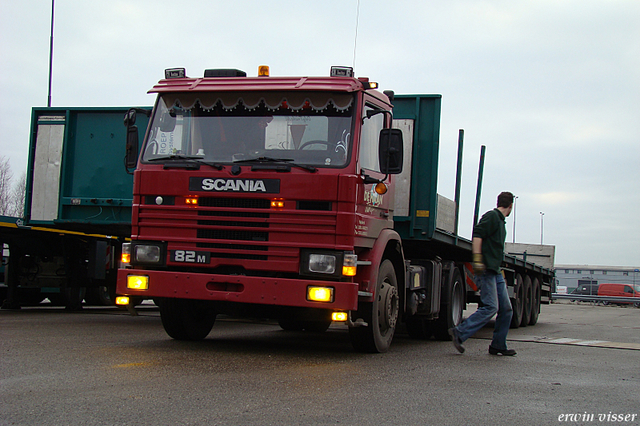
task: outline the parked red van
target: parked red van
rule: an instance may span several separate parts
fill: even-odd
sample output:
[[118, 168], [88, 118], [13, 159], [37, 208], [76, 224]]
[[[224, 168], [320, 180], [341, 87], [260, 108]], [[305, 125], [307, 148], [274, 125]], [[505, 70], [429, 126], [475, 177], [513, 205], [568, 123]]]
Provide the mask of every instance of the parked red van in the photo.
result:
[[[599, 296], [627, 297], [638, 297], [639, 301], [634, 303], [635, 307], [640, 307], [640, 285], [612, 283], [599, 284], [598, 293]], [[603, 303], [608, 304], [607, 301]]]

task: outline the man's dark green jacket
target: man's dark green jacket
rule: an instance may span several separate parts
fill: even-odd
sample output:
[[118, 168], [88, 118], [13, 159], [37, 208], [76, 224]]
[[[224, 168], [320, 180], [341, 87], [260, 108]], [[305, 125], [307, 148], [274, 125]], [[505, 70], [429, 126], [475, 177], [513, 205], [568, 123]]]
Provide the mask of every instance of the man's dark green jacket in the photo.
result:
[[499, 273], [501, 264], [504, 258], [504, 246], [506, 235], [506, 223], [504, 215], [496, 208], [485, 213], [473, 230], [473, 238], [477, 237], [482, 239], [482, 248], [483, 262], [488, 270]]

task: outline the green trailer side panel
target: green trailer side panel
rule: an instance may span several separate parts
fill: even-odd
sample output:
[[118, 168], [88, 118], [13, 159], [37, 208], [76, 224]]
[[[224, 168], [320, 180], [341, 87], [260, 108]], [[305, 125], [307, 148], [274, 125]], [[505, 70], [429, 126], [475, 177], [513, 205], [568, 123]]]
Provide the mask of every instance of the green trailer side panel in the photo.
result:
[[394, 119], [414, 119], [414, 128], [411, 173], [410, 206], [408, 216], [394, 216], [394, 228], [404, 240], [412, 239], [417, 240], [432, 240], [436, 227], [438, 162], [441, 103], [441, 95], [396, 95], [393, 101], [393, 113]]
[[[133, 176], [127, 173], [124, 166], [126, 128], [122, 122], [128, 108], [33, 108], [26, 210], [27, 223], [31, 225], [44, 225], [90, 233], [105, 233], [111, 235], [126, 235], [130, 229], [133, 183]], [[57, 191], [57, 200], [48, 200], [48, 212], [38, 217], [31, 213], [40, 211], [36, 201], [42, 198], [38, 192], [47, 185], [38, 184], [38, 176], [46, 175], [41, 171], [43, 155], [37, 155], [38, 132], [45, 130], [47, 126], [63, 126], [64, 132], [59, 168], [55, 175], [59, 180], [59, 185], [53, 184], [53, 192]], [[136, 124], [140, 130], [139, 135], [142, 140], [149, 120], [145, 114], [138, 114]], [[48, 167], [55, 163], [50, 158]]]

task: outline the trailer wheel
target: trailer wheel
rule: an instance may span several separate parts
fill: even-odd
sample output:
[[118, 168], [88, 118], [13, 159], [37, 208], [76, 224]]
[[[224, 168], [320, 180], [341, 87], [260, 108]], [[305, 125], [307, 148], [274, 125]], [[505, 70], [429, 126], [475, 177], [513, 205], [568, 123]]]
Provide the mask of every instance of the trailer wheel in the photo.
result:
[[522, 277], [520, 274], [517, 274], [515, 278], [514, 287], [514, 299], [511, 300], [513, 310], [513, 314], [510, 328], [518, 328], [522, 322], [523, 310], [524, 285]]
[[541, 303], [541, 288], [539, 279], [535, 276], [532, 282], [532, 304], [531, 313], [529, 321], [529, 325], [534, 325], [537, 323], [539, 315]]
[[523, 313], [521, 321], [520, 326], [523, 327], [528, 325], [530, 320], [532, 309], [533, 298], [532, 297], [532, 282], [530, 276], [526, 275], [524, 278], [523, 287]]
[[390, 260], [384, 260], [379, 268], [377, 284], [373, 302], [364, 304], [358, 312], [359, 316], [366, 322], [368, 326], [355, 326], [349, 328], [349, 333], [352, 344], [355, 349], [362, 352], [379, 353], [386, 352], [390, 346], [395, 330], [399, 312], [399, 300], [397, 279], [394, 267]]
[[461, 274], [458, 268], [452, 267], [449, 277], [449, 283], [448, 287], [449, 291], [446, 305], [441, 305], [440, 316], [434, 327], [434, 336], [437, 340], [446, 341], [451, 340], [451, 336], [447, 333], [449, 329], [457, 326], [462, 322], [464, 306], [464, 285]]
[[160, 305], [160, 313], [163, 326], [168, 335], [174, 339], [179, 340], [201, 340], [207, 337], [213, 327], [216, 317], [216, 313], [207, 302], [198, 300], [180, 299], [164, 299]]

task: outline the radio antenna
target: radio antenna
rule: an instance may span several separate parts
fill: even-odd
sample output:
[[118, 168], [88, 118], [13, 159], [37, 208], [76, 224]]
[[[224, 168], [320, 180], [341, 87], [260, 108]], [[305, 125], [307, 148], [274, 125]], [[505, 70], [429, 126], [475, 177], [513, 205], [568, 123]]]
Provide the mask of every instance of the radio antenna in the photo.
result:
[[358, 32], [359, 16], [360, 0], [357, 0], [357, 10], [356, 17], [355, 36], [354, 41], [353, 62], [353, 67], [355, 70], [356, 56], [357, 38]]

